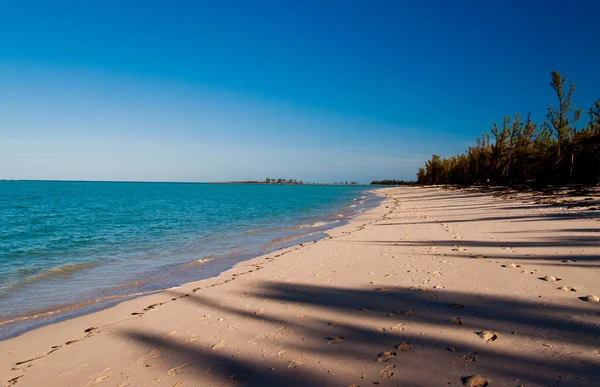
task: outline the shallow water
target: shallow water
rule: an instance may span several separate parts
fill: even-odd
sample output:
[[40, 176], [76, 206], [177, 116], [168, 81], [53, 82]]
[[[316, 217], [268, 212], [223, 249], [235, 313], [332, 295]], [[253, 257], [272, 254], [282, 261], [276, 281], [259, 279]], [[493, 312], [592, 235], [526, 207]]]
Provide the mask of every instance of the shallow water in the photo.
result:
[[376, 202], [374, 195], [368, 192], [369, 187], [351, 186], [307, 186], [159, 183], [1, 181], [0, 189], [0, 338], [6, 338], [37, 326], [63, 319], [71, 315], [100, 308], [127, 298], [214, 276], [238, 262], [271, 250], [303, 240], [318, 238], [321, 232], [338, 224]]

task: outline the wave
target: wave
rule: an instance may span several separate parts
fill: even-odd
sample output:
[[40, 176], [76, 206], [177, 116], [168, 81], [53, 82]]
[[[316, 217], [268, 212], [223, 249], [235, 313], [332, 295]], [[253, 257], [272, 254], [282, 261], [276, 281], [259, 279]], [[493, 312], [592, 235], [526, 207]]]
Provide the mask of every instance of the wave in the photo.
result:
[[[335, 221], [328, 222], [320, 221], [313, 223], [312, 225], [308, 224], [301, 225], [299, 228], [303, 229], [306, 228], [316, 228], [328, 226], [332, 224], [338, 223], [340, 222], [339, 220], [335, 220]], [[341, 215], [342, 217], [344, 216], [342, 215]]]
[[[86, 262], [88, 263], [69, 264], [48, 269], [32, 275], [20, 281], [10, 282], [0, 289], [0, 295], [5, 294], [16, 287], [26, 284], [30, 284], [42, 281], [47, 279], [64, 278], [69, 276], [78, 271], [79, 271], [95, 267], [101, 264], [98, 262]], [[27, 269], [20, 269], [20, 273], [26, 273], [33, 272], [33, 270]]]

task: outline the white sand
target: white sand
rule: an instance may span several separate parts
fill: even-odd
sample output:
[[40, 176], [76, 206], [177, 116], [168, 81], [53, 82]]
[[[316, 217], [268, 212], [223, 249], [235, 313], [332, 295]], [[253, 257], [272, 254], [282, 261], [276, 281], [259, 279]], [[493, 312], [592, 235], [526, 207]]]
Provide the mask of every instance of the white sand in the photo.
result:
[[[329, 239], [272, 253], [241, 264], [218, 277], [123, 303], [111, 309], [52, 325], [0, 343], [0, 381], [2, 385], [33, 386], [368, 386], [376, 384], [394, 386], [460, 386], [464, 377], [483, 374], [493, 386], [600, 386], [600, 303], [582, 301], [580, 297], [600, 294], [600, 225], [596, 212], [546, 207], [474, 193], [416, 188], [382, 189], [388, 196], [381, 206], [330, 232]], [[560, 281], [540, 280], [547, 275]]]

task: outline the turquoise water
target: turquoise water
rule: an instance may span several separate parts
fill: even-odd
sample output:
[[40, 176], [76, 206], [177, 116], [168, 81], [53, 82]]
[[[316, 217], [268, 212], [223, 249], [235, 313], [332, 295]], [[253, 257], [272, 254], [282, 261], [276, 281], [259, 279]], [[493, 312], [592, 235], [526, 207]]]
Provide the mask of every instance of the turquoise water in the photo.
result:
[[322, 231], [336, 225], [376, 201], [368, 187], [211, 184], [80, 182], [0, 181], [0, 338], [6, 338], [37, 326], [53, 322], [71, 315], [100, 308], [124, 299], [216, 275], [240, 261], [301, 240], [318, 238]]

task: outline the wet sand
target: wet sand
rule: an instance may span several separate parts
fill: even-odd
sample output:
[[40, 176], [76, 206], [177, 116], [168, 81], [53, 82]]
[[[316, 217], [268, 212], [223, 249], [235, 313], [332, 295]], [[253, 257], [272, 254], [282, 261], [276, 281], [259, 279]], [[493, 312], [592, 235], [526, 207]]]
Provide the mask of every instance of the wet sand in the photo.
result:
[[526, 200], [497, 198], [489, 194], [426, 188], [392, 188], [380, 190], [387, 197], [382, 204], [329, 233], [326, 239], [277, 251], [239, 264], [216, 278], [192, 283], [162, 293], [128, 301], [110, 309], [31, 331], [21, 336], [0, 342], [0, 383], [9, 386], [278, 386], [442, 386], [480, 385], [517, 386], [600, 386], [600, 305], [593, 296], [600, 295], [600, 223], [597, 209], [555, 207]]

